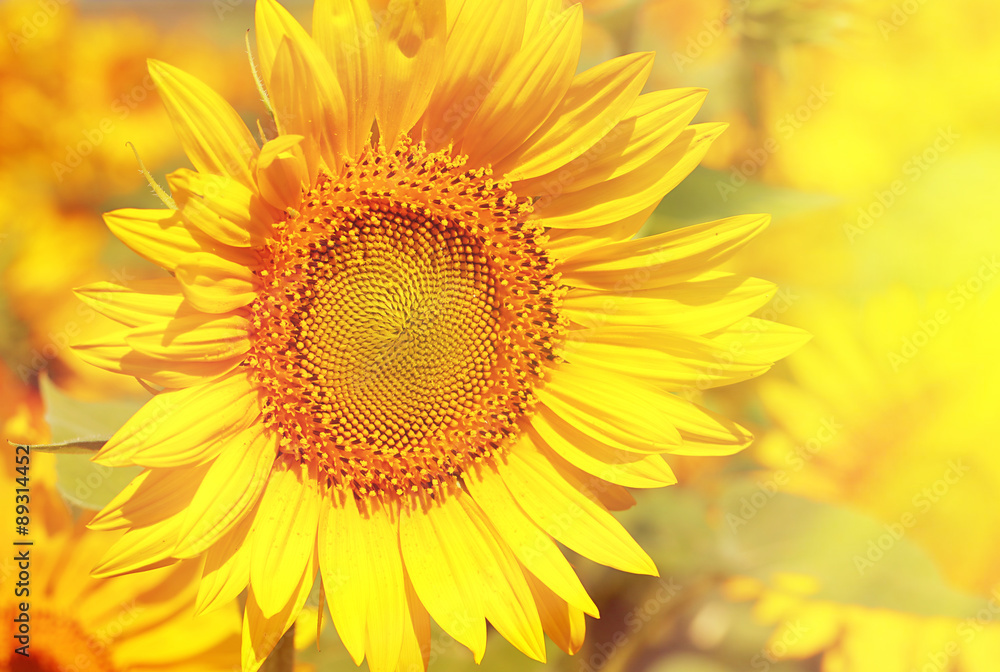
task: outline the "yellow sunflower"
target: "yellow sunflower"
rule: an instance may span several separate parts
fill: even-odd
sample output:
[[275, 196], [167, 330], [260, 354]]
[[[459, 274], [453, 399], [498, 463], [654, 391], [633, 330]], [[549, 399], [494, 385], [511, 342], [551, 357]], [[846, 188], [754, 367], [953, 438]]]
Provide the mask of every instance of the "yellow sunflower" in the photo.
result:
[[766, 584], [755, 578], [737, 577], [727, 580], [722, 593], [733, 601], [753, 600], [752, 613], [755, 621], [774, 628], [765, 645], [751, 659], [752, 669], [762, 669], [783, 661], [819, 658], [823, 672], [993, 672], [1000, 650], [1000, 626], [996, 622], [1000, 604], [995, 596], [979, 609], [963, 618], [917, 614], [821, 599], [813, 593], [821, 586], [814, 577], [798, 575], [776, 575]]
[[[795, 314], [818, 335], [816, 346], [806, 349], [792, 362], [793, 381], [770, 379], [760, 385], [760, 398], [773, 426], [758, 442], [755, 455], [767, 469], [768, 478], [784, 475], [789, 492], [823, 501], [841, 503], [876, 517], [889, 527], [903, 525], [906, 536], [926, 548], [952, 585], [973, 593], [990, 594], [995, 586], [1000, 541], [992, 532], [1000, 522], [1000, 514], [988, 509], [971, 516], [967, 514], [1000, 485], [1000, 462], [991, 442], [998, 364], [992, 353], [1000, 330], [1000, 302], [991, 290], [999, 267], [994, 257], [984, 257], [979, 265], [971, 267], [965, 282], [923, 298], [902, 287], [872, 296], [861, 309], [843, 301], [820, 296]], [[847, 559], [863, 576], [884, 553], [874, 545]], [[963, 553], [951, 552], [960, 543]]]
[[609, 512], [634, 502], [624, 487], [658, 487], [676, 481], [662, 454], [724, 454], [740, 450], [752, 439], [745, 429], [674, 393], [752, 378], [803, 342], [802, 332], [747, 316], [771, 297], [772, 284], [712, 271], [764, 228], [767, 216], [741, 216], [639, 240], [629, 240], [659, 200], [697, 164], [723, 125], [688, 125], [705, 93], [690, 89], [641, 94], [653, 55], [629, 54], [576, 75], [581, 33], [581, 8], [551, 1], [393, 3], [373, 16], [366, 2], [316, 2], [312, 37], [276, 1], [260, 0], [256, 15], [260, 89], [272, 116], [260, 146], [231, 107], [197, 79], [161, 62], [149, 63], [153, 77], [193, 166], [168, 175], [174, 208], [112, 211], [105, 222], [131, 248], [170, 271], [170, 276], [126, 288], [103, 282], [80, 291], [85, 302], [126, 326], [119, 334], [77, 348], [90, 362], [164, 388], [100, 451], [99, 462], [148, 467], [91, 526], [129, 529], [96, 569], [98, 575], [121, 574], [205, 554], [201, 609], [230, 601], [249, 584], [244, 622], [243, 669], [255, 670], [299, 612], [319, 572], [336, 628], [352, 656], [378, 670], [424, 668], [429, 650], [429, 616], [481, 660], [489, 622], [524, 653], [544, 660], [543, 630], [567, 652], [581, 647], [585, 614], [598, 612], [556, 542], [607, 566], [655, 575], [652, 562]]
[[[0, 108], [6, 128], [0, 139], [0, 171], [9, 171], [21, 179], [12, 182], [9, 198], [30, 205], [40, 190], [44, 198], [56, 201], [73, 216], [75, 208], [96, 209], [109, 198], [141, 187], [143, 180], [133, 169], [135, 159], [124, 143], [131, 141], [141, 152], [145, 163], [153, 168], [172, 158], [174, 148], [169, 141], [169, 122], [155, 100], [154, 87], [139, 57], [154, 54], [186, 64], [201, 63], [201, 74], [235, 98], [245, 87], [226, 74], [239, 64], [238, 53], [218, 47], [225, 39], [174, 12], [172, 22], [163, 21], [153, 10], [145, 12], [121, 12], [77, 0], [9, 0], [0, 4], [0, 30], [9, 46], [0, 57]], [[250, 104], [253, 99], [245, 95], [239, 102]], [[9, 181], [0, 175], [0, 185]], [[29, 217], [18, 217], [16, 225]]]
[[[766, 585], [756, 578], [736, 577], [727, 582], [728, 598], [754, 601], [755, 620], [776, 627], [761, 657], [762, 662], [823, 656], [822, 669], [858, 671], [961, 670], [965, 672], [994, 671], [1000, 650], [1000, 596], [996, 568], [1000, 559], [999, 514], [982, 504], [1000, 485], [1000, 460], [994, 447], [996, 388], [1000, 367], [994, 353], [1000, 330], [1000, 298], [993, 289], [998, 265], [993, 257], [983, 257], [979, 265], [969, 267], [965, 282], [922, 296], [903, 286], [869, 295], [862, 306], [828, 294], [809, 294], [789, 313], [818, 337], [789, 363], [790, 381], [771, 376], [759, 384], [759, 397], [772, 427], [755, 443], [754, 456], [765, 468], [756, 483], [856, 511], [874, 519], [868, 531], [839, 539], [839, 549], [803, 575], [773, 577]], [[889, 566], [910, 572], [896, 581], [911, 599], [903, 603], [879, 595], [878, 577], [889, 576]], [[955, 589], [974, 606], [959, 610], [926, 588], [937, 585]], [[896, 609], [874, 608], [866, 599], [888, 605]], [[829, 568], [843, 568], [839, 582]]]
[[[108, 548], [110, 539], [86, 530], [87, 515], [75, 523], [55, 489], [55, 470], [52, 456], [10, 448], [0, 468], [0, 494], [13, 506], [16, 500], [28, 509], [28, 536], [15, 536], [14, 520], [4, 536], [9, 554], [0, 571], [0, 614], [4, 644], [0, 653], [0, 670], [41, 672], [142, 670], [165, 669], [193, 672], [230, 669], [239, 652], [239, 615], [233, 604], [225, 610], [192, 618], [199, 574], [197, 563], [182, 563], [136, 575], [99, 580], [89, 577], [89, 569]], [[15, 469], [15, 458], [31, 462], [25, 495]]]

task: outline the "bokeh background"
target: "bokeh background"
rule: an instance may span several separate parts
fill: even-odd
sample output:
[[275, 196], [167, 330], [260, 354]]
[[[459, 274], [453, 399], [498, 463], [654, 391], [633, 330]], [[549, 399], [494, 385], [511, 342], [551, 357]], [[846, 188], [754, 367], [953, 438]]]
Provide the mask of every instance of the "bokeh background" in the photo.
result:
[[[1000, 668], [1000, 509], [991, 497], [999, 490], [1000, 268], [1000, 126], [995, 119], [1000, 106], [1000, 4], [986, 0], [584, 0], [587, 19], [581, 69], [626, 52], [656, 50], [649, 90], [692, 85], [710, 90], [698, 120], [731, 124], [701, 166], [659, 205], [643, 231], [648, 234], [739, 213], [772, 212], [772, 227], [731, 263], [732, 269], [772, 280], [781, 288], [760, 315], [805, 328], [815, 335], [811, 343], [758, 380], [690, 395], [753, 428], [758, 440], [738, 456], [672, 460], [681, 483], [668, 489], [635, 493], [638, 505], [619, 515], [657, 563], [662, 577], [632, 577], [580, 560], [574, 563], [602, 612], [577, 656], [567, 657], [550, 644], [547, 664], [531, 662], [495, 636], [480, 669], [657, 672], [856, 672], [994, 672]], [[157, 272], [107, 234], [99, 214], [115, 207], [156, 207], [158, 202], [138, 170], [130, 143], [157, 179], [186, 162], [144, 68], [147, 56], [169, 61], [208, 82], [251, 120], [263, 115], [244, 54], [245, 33], [252, 25], [253, 0], [150, 2], [94, 0], [3, 0], [0, 8], [0, 189], [0, 438], [25, 443], [108, 437], [148, 396], [137, 384], [83, 365], [68, 343], [107, 328], [70, 290], [91, 281], [130, 282]], [[133, 473], [93, 466], [80, 456], [37, 457], [75, 513], [103, 506]], [[325, 628], [317, 650], [302, 637], [300, 658], [322, 670], [353, 669], [332, 628]], [[435, 629], [431, 671], [473, 670], [471, 654]], [[309, 2], [286, 2], [300, 18], [308, 19]]]

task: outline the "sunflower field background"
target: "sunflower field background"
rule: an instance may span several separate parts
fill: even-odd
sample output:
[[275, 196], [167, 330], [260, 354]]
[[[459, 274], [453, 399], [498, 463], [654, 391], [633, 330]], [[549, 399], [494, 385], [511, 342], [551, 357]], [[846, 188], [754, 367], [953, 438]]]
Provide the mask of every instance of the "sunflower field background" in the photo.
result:
[[[774, 222], [726, 268], [776, 282], [780, 289], [757, 316], [804, 328], [814, 339], [763, 377], [716, 390], [691, 389], [689, 397], [751, 428], [757, 437], [750, 449], [729, 457], [670, 458], [679, 484], [635, 494], [638, 505], [617, 515], [656, 562], [660, 577], [632, 576], [570, 557], [603, 616], [591, 620], [584, 648], [571, 658], [549, 645], [547, 663], [532, 662], [494, 634], [480, 670], [679, 672], [893, 672], [996, 671], [1000, 660], [1000, 514], [991, 497], [1000, 485], [1000, 444], [997, 437], [1000, 322], [1000, 192], [995, 183], [1000, 157], [1000, 44], [995, 37], [1000, 5], [983, 0], [585, 0], [584, 50], [579, 70], [631, 51], [657, 52], [647, 89], [700, 86], [709, 94], [696, 120], [730, 124], [699, 167], [665, 198], [644, 227], [643, 236], [742, 213], [771, 212]], [[123, 206], [155, 207], [157, 202], [138, 168], [130, 143], [156, 180], [184, 160], [145, 65], [152, 57], [196, 73], [251, 121], [262, 114], [244, 51], [245, 33], [253, 24], [252, 0], [163, 2], [6, 0], [0, 4], [0, 107], [3, 129], [0, 135], [0, 437], [22, 445], [109, 437], [149, 396], [141, 386], [80, 362], [68, 345], [109, 328], [71, 290], [92, 281], [128, 283], [157, 272], [107, 232], [100, 213]], [[237, 610], [214, 612], [195, 635], [186, 630], [193, 613], [190, 579], [181, 569], [107, 587], [85, 576], [96, 546], [78, 522], [110, 502], [137, 470], [100, 467], [81, 455], [32, 455], [33, 496], [45, 501], [46, 598], [70, 605], [105, 635], [80, 654], [101, 669], [239, 669]], [[333, 628], [324, 626], [315, 645], [319, 595], [311, 595], [296, 632], [300, 663], [322, 670], [354, 669]], [[430, 670], [474, 670], [471, 654], [441, 630], [432, 632]], [[13, 537], [13, 447], [1, 468]], [[0, 613], [13, 613], [12, 564], [4, 564]], [[285, 2], [294, 15], [307, 20], [311, 2]], [[6, 638], [0, 662], [10, 668], [10, 640]]]

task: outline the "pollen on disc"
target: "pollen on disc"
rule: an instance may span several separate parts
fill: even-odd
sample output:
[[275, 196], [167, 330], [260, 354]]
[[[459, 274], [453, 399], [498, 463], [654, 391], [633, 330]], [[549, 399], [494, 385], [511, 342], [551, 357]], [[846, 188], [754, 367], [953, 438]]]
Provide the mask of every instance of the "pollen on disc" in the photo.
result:
[[373, 148], [334, 177], [322, 174], [300, 209], [277, 224], [256, 270], [263, 289], [252, 307], [253, 343], [247, 362], [262, 393], [265, 424], [278, 435], [281, 454], [317, 468], [330, 485], [363, 496], [380, 497], [435, 490], [454, 481], [472, 464], [494, 460], [509, 444], [534, 402], [533, 392], [565, 331], [565, 319], [559, 316], [561, 293], [540, 227], [524, 220], [531, 205], [491, 178], [488, 169], [468, 170], [447, 151], [428, 153], [422, 145], [403, 142], [390, 153]]

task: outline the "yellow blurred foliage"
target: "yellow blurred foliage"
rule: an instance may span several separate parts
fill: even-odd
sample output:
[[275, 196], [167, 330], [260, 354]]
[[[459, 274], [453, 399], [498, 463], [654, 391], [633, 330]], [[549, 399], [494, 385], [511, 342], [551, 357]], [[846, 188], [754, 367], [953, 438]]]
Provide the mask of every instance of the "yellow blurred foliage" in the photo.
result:
[[[765, 379], [759, 385], [761, 400], [777, 427], [760, 438], [754, 452], [765, 466], [788, 475], [787, 492], [852, 506], [874, 516], [924, 546], [956, 587], [987, 594], [1000, 580], [1000, 512], [982, 505], [1000, 485], [1000, 458], [993, 441], [1000, 360], [994, 354], [1000, 334], [1000, 295], [990, 294], [986, 278], [1000, 281], [1000, 266], [987, 265], [965, 285], [945, 293], [936, 293], [922, 301], [904, 288], [871, 298], [860, 315], [843, 301], [815, 298], [794, 313], [797, 320], [816, 334], [815, 341], [789, 362], [791, 380]], [[860, 573], [875, 560], [866, 556], [854, 559]]]
[[873, 609], [810, 598], [811, 590], [789, 585], [780, 577], [767, 585], [756, 579], [735, 577], [722, 588], [728, 598], [735, 601], [754, 600], [753, 613], [756, 620], [775, 626], [769, 640], [751, 663], [756, 670], [780, 661], [820, 657], [822, 672], [992, 672], [1000, 655], [1000, 599], [994, 598], [979, 612], [963, 619], [922, 617], [885, 609]]
[[69, 349], [69, 342], [118, 328], [79, 302], [70, 290], [88, 282], [103, 280], [124, 284], [154, 271], [125, 255], [121, 264], [99, 213], [129, 192], [148, 188], [126, 143], [136, 146], [148, 168], [155, 171], [178, 154], [171, 125], [146, 70], [147, 57], [163, 58], [183, 67], [198, 64], [198, 71], [215, 88], [239, 105], [250, 106], [246, 91], [253, 91], [242, 50], [233, 43], [222, 49], [215, 26], [181, 17], [166, 23], [126, 12], [101, 12], [92, 4], [14, 0], [0, 4], [0, 28], [10, 47], [0, 50], [0, 111], [6, 128], [0, 138], [0, 269], [4, 289], [0, 310], [6, 328], [0, 336], [0, 352], [20, 384], [32, 386], [38, 374], [45, 370], [56, 383], [84, 399], [143, 392], [138, 384], [83, 364]]

